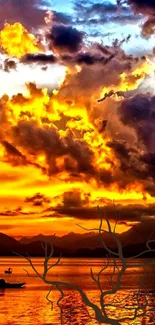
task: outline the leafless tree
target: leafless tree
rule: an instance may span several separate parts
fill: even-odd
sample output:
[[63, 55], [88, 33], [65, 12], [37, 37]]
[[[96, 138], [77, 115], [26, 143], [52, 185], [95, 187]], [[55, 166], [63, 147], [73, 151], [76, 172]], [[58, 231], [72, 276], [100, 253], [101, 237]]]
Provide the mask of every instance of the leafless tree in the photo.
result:
[[[155, 266], [155, 260], [151, 260], [146, 262], [142, 261], [137, 264], [137, 258], [141, 257], [146, 253], [150, 252], [155, 252], [155, 249], [152, 249], [150, 245], [155, 242], [152, 238], [154, 230], [150, 235], [146, 244], [146, 250], [132, 257], [124, 257], [123, 248], [119, 237], [116, 233], [116, 228], [118, 221], [118, 217], [116, 221], [113, 230], [106, 213], [103, 217], [106, 222], [108, 230], [103, 229], [103, 218], [100, 208], [98, 206], [98, 211], [100, 219], [100, 223], [99, 228], [88, 229], [80, 226], [83, 229], [91, 231], [98, 231], [100, 243], [107, 253], [107, 257], [104, 261], [103, 266], [96, 277], [91, 267], [90, 274], [92, 279], [95, 283], [99, 292], [99, 306], [91, 301], [86, 293], [78, 286], [71, 283], [60, 281], [53, 281], [47, 279], [48, 272], [57, 265], [60, 263], [61, 255], [55, 263], [51, 264], [51, 259], [53, 255], [53, 246], [51, 242], [51, 250], [49, 255], [47, 254], [48, 248], [48, 244], [46, 243], [42, 246], [45, 252], [44, 269], [43, 274], [40, 274], [29, 256], [24, 256], [34, 271], [37, 277], [41, 279], [46, 284], [52, 286], [46, 297], [53, 309], [53, 304], [50, 298], [50, 294], [53, 287], [55, 287], [60, 293], [60, 297], [56, 305], [59, 307], [60, 311], [61, 325], [64, 313], [61, 302], [64, 297], [64, 287], [75, 291], [79, 293], [84, 306], [90, 318], [94, 318], [98, 322], [103, 324], [120, 325], [124, 322], [131, 324], [138, 318], [144, 316], [149, 316], [150, 314], [155, 312], [155, 306], [149, 303], [149, 300], [147, 295], [147, 291], [142, 288], [146, 277], [146, 268], [148, 267]], [[132, 293], [136, 302], [132, 307], [125, 305], [125, 299], [117, 300], [116, 301], [115, 296], [121, 288], [121, 281], [126, 271], [134, 267], [136, 272], [136, 266], [144, 268], [144, 275], [140, 277], [138, 287], [136, 293]], [[108, 280], [110, 289], [103, 288], [103, 278], [105, 270], [110, 266], [108, 265], [112, 265], [112, 271]], [[108, 233], [111, 238], [116, 244], [118, 250], [114, 250], [108, 247], [105, 243], [103, 233]], [[110, 316], [110, 308], [125, 311], [125, 316]], [[75, 309], [80, 308], [74, 305], [68, 312], [68, 313]], [[89, 312], [89, 307], [93, 312], [94, 316], [92, 317]], [[110, 303], [107, 303], [107, 297], [110, 297]], [[31, 275], [26, 271], [29, 277]], [[132, 259], [132, 265], [130, 262]]]

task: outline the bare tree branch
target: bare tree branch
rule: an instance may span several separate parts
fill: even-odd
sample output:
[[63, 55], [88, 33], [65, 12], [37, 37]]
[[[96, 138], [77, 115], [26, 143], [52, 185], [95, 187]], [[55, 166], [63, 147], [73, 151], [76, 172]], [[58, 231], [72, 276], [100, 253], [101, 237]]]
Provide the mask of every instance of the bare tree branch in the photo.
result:
[[[59, 291], [61, 295], [57, 302], [57, 306], [59, 307], [60, 311], [61, 325], [63, 313], [61, 302], [64, 297], [64, 293], [63, 288], [68, 288], [77, 291], [80, 295], [85, 308], [89, 307], [93, 310], [95, 319], [100, 323], [114, 325], [121, 325], [122, 322], [131, 322], [142, 316], [146, 316], [151, 312], [155, 312], [155, 307], [152, 308], [147, 298], [147, 291], [141, 292], [146, 276], [145, 267], [155, 265], [155, 261], [136, 263], [136, 262], [136, 258], [140, 257], [149, 251], [154, 252], [155, 250], [150, 247], [150, 244], [155, 242], [155, 239], [151, 239], [155, 229], [151, 234], [146, 244], [147, 249], [143, 252], [132, 257], [128, 258], [124, 257], [122, 245], [120, 239], [116, 233], [116, 228], [118, 221], [118, 215], [117, 215], [113, 231], [111, 225], [106, 213], [104, 213], [104, 221], [106, 221], [108, 232], [103, 227], [103, 217], [100, 208], [97, 207], [100, 220], [99, 228], [88, 229], [78, 225], [81, 229], [92, 231], [98, 231], [100, 240], [100, 243], [107, 253], [107, 257], [102, 267], [96, 276], [92, 268], [90, 268], [90, 274], [93, 281], [95, 282], [100, 293], [100, 307], [91, 301], [90, 300], [85, 292], [79, 287], [77, 285], [62, 281], [56, 281], [48, 280], [47, 277], [49, 270], [58, 265], [61, 259], [61, 254], [55, 263], [49, 265], [49, 262], [53, 256], [53, 244], [50, 245], [50, 253], [48, 256], [48, 246], [46, 242], [42, 247], [45, 253], [44, 268], [43, 274], [40, 274], [32, 262], [31, 258], [26, 254], [25, 259], [27, 260], [37, 276], [39, 278], [46, 284], [53, 286]], [[144, 273], [143, 277], [139, 277], [139, 283], [137, 292], [133, 295], [136, 299], [136, 306], [130, 307], [125, 304], [121, 305], [130, 295], [125, 296], [122, 300], [116, 301], [115, 296], [120, 291], [122, 278], [127, 270], [131, 268], [135, 268], [138, 267], [144, 267]], [[134, 315], [120, 317], [109, 316], [109, 308], [117, 309], [118, 308], [125, 311], [130, 311]], [[106, 245], [103, 235], [103, 233], [108, 233], [111, 239], [115, 242], [118, 251], [114, 251]], [[110, 289], [105, 289], [102, 282], [103, 276], [106, 277], [110, 286]], [[113, 268], [109, 278], [103, 273], [111, 266], [110, 262], [112, 262], [112, 266]], [[53, 309], [53, 304], [49, 297], [51, 290], [51, 288], [46, 297], [51, 304]], [[108, 303], [107, 304], [106, 299], [110, 295], [112, 302]], [[76, 306], [70, 308], [68, 313], [72, 310], [80, 308]], [[130, 263], [131, 258], [135, 261], [135, 263]], [[143, 296], [143, 303], [139, 302]], [[28, 276], [31, 275], [25, 270]], [[21, 255], [16, 253], [16, 255], [21, 256]], [[117, 258], [119, 262], [118, 266]], [[137, 274], [136, 269], [135, 272]]]
[[50, 300], [49, 296], [52, 290], [52, 286], [49, 290], [49, 291], [46, 296], [47, 301], [51, 303], [51, 310], [53, 310], [53, 304], [52, 300]]

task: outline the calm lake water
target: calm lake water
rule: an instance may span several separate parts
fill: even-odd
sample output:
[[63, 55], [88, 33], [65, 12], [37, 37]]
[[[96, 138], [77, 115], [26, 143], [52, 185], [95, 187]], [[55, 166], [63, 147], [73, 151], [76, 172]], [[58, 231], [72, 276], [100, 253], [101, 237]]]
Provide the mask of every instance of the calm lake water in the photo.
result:
[[[42, 280], [38, 279], [26, 260], [19, 258], [0, 258], [0, 277], [9, 282], [26, 282], [26, 287], [22, 289], [7, 289], [4, 291], [0, 291], [0, 325], [50, 325], [60, 325], [59, 311], [56, 303], [61, 294], [54, 289], [51, 291], [50, 298], [54, 304], [53, 310], [51, 310], [51, 304], [45, 299], [50, 287], [44, 284]], [[95, 283], [90, 276], [90, 268], [93, 267], [93, 272], [97, 275], [103, 265], [103, 259], [61, 259], [60, 264], [51, 270], [48, 279], [59, 280], [76, 284], [84, 290], [93, 303], [98, 303], [99, 299], [99, 292]], [[83, 307], [79, 294], [74, 291], [65, 289], [65, 295], [62, 301], [62, 305], [64, 313], [63, 322], [64, 325], [94, 325], [99, 323], [94, 320], [90, 319], [87, 312]], [[144, 273], [143, 268], [137, 266], [136, 273], [133, 268], [128, 270], [122, 280], [122, 288], [119, 293], [115, 297], [115, 301], [124, 299], [122, 305], [131, 307], [135, 305], [136, 301], [133, 296], [133, 292], [137, 292], [136, 290], [139, 279]], [[155, 268], [150, 266], [147, 270], [147, 274], [144, 286], [151, 290], [155, 289]], [[142, 317], [133, 322], [121, 323], [124, 325], [128, 324], [143, 325], [155, 325], [155, 313], [147, 317]], [[109, 276], [111, 272], [111, 268], [109, 267], [104, 274], [102, 280], [105, 289], [109, 287]], [[110, 315], [123, 316], [127, 315], [127, 311], [122, 309], [117, 308], [109, 310]], [[32, 259], [38, 271], [43, 272], [43, 258]], [[147, 295], [150, 304], [155, 307], [155, 294], [150, 291]], [[4, 270], [9, 267], [13, 267], [13, 275], [4, 275]], [[69, 312], [70, 308], [74, 306], [79, 308]], [[32, 277], [28, 277], [24, 269], [26, 269]], [[106, 302], [112, 302], [111, 297], [110, 296]], [[93, 313], [89, 310], [89, 311], [93, 318]], [[51, 261], [54, 262], [55, 258]], [[131, 311], [129, 315], [132, 315]]]

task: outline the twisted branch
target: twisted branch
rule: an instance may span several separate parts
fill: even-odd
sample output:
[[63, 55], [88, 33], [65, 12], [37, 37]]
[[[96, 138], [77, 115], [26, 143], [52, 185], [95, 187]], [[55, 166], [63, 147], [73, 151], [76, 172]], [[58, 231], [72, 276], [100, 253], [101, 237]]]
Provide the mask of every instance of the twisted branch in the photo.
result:
[[[145, 267], [155, 265], [155, 261], [151, 261], [147, 263], [142, 263], [136, 264], [136, 262], [132, 264], [128, 263], [131, 258], [135, 260], [137, 258], [150, 251], [154, 252], [155, 249], [151, 249], [150, 244], [155, 242], [155, 239], [152, 239], [152, 236], [155, 230], [150, 235], [146, 244], [147, 249], [139, 254], [129, 258], [124, 257], [122, 245], [120, 239], [116, 233], [116, 228], [118, 221], [118, 214], [113, 231], [111, 225], [106, 213], [104, 213], [104, 219], [106, 222], [108, 229], [108, 231], [102, 228], [103, 223], [103, 219], [102, 214], [99, 207], [97, 207], [100, 220], [99, 228], [85, 228], [79, 225], [78, 226], [83, 229], [89, 231], [98, 231], [100, 240], [100, 243], [107, 253], [107, 257], [109, 256], [100, 270], [97, 276], [95, 276], [92, 268], [90, 268], [90, 274], [93, 281], [95, 282], [100, 293], [100, 308], [95, 303], [91, 302], [87, 295], [81, 288], [76, 285], [67, 282], [61, 281], [56, 281], [48, 280], [47, 277], [49, 270], [58, 265], [61, 259], [61, 253], [56, 262], [49, 266], [49, 262], [53, 255], [53, 246], [51, 242], [50, 248], [50, 252], [49, 256], [47, 250], [48, 246], [46, 242], [44, 246], [42, 243], [42, 247], [45, 253], [44, 268], [43, 274], [40, 274], [32, 262], [31, 258], [27, 254], [24, 259], [26, 259], [37, 276], [39, 278], [46, 284], [53, 286], [60, 292], [60, 297], [56, 303], [60, 310], [61, 325], [62, 321], [63, 312], [62, 308], [61, 303], [64, 297], [64, 292], [62, 288], [68, 288], [74, 290], [80, 294], [81, 299], [87, 310], [87, 307], [91, 308], [94, 312], [95, 318], [99, 323], [115, 325], [121, 325], [122, 322], [126, 321], [131, 321], [136, 319], [142, 316], [147, 316], [149, 312], [154, 312], [155, 308], [150, 308], [150, 307], [145, 290], [144, 297], [144, 303], [140, 305], [140, 300], [142, 284], [143, 286], [146, 275], [144, 271], [144, 276], [140, 279], [138, 289], [136, 295], [137, 307], [130, 307], [123, 305], [121, 305], [129, 295], [118, 302], [115, 301], [115, 294], [118, 293], [121, 287], [121, 282], [122, 278], [126, 271], [131, 268], [135, 268], [139, 266]], [[127, 316], [115, 318], [109, 316], [107, 309], [112, 308], [119, 308], [126, 311], [134, 311], [133, 316]], [[108, 281], [110, 285], [110, 289], [104, 290], [103, 289], [101, 278], [104, 274], [105, 270], [109, 267], [110, 260], [114, 261], [113, 262], [113, 270]], [[110, 237], [114, 240], [117, 246], [117, 252], [109, 248], [106, 244], [102, 235], [104, 233], [109, 233]], [[112, 303], [106, 303], [105, 298], [110, 295], [113, 299]], [[51, 304], [53, 310], [53, 304], [49, 297], [51, 290], [50, 288], [46, 298]], [[80, 307], [74, 307], [70, 308], [69, 312]], [[116, 259], [119, 259], [120, 263], [120, 268], [118, 265]], [[25, 270], [28, 276], [31, 275]], [[116, 276], [116, 280], [114, 282], [114, 276]], [[19, 254], [16, 253], [16, 255], [23, 257]]]

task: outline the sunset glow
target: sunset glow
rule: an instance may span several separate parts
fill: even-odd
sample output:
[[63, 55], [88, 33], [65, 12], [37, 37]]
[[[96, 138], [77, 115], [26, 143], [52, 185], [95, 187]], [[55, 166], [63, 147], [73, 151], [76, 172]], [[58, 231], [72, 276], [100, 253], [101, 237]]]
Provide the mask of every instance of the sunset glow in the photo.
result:
[[[33, 235], [41, 232], [47, 234], [54, 232], [61, 234], [71, 231], [83, 232], [75, 227], [79, 222], [86, 227], [88, 218], [91, 227], [96, 227], [98, 220], [98, 214], [91, 219], [91, 211], [98, 206], [105, 207], [112, 206], [113, 202], [122, 208], [131, 205], [140, 205], [147, 207], [155, 201], [150, 189], [151, 177], [144, 181], [137, 171], [132, 169], [136, 158], [136, 150], [139, 154], [146, 153], [147, 149], [145, 144], [138, 148], [139, 139], [133, 126], [128, 125], [119, 115], [119, 108], [125, 101], [127, 92], [135, 91], [142, 85], [146, 78], [152, 77], [155, 66], [153, 59], [149, 57], [136, 60], [132, 57], [130, 66], [124, 70], [112, 71], [110, 59], [100, 75], [100, 66], [95, 69], [92, 65], [88, 66], [77, 64], [67, 63], [62, 55], [62, 48], [48, 48], [49, 38], [47, 43], [31, 33], [19, 21], [12, 24], [6, 23], [0, 33], [1, 61], [1, 75], [4, 80], [1, 85], [0, 112], [1, 129], [0, 134], [0, 180], [1, 184], [0, 191], [1, 230], [13, 236], [28, 235]], [[123, 134], [124, 143], [128, 141], [135, 148], [132, 152], [131, 168], [126, 171], [122, 164], [124, 156], [120, 157], [114, 144], [115, 140], [119, 142]], [[124, 224], [118, 225], [118, 232], [122, 232], [131, 227], [129, 217]], [[54, 53], [58, 54], [59, 60], [56, 67], [48, 62], [46, 56], [53, 60]], [[73, 208], [84, 209], [80, 217], [71, 212]], [[111, 60], [115, 60], [115, 56], [122, 55], [122, 51], [119, 47], [117, 52]], [[104, 74], [111, 74], [115, 75], [107, 81]], [[98, 98], [109, 97], [99, 103]], [[90, 211], [90, 216], [85, 216], [85, 210]], [[41, 63], [37, 62], [38, 53], [45, 57], [38, 57]], [[8, 80], [13, 80], [11, 81], [8, 88]], [[144, 172], [147, 167], [143, 165]], [[104, 81], [99, 81], [100, 77]], [[14, 80], [18, 81], [14, 85]], [[122, 92], [120, 96], [117, 92]], [[111, 126], [112, 119], [114, 124]], [[132, 220], [133, 223], [138, 221]]]

